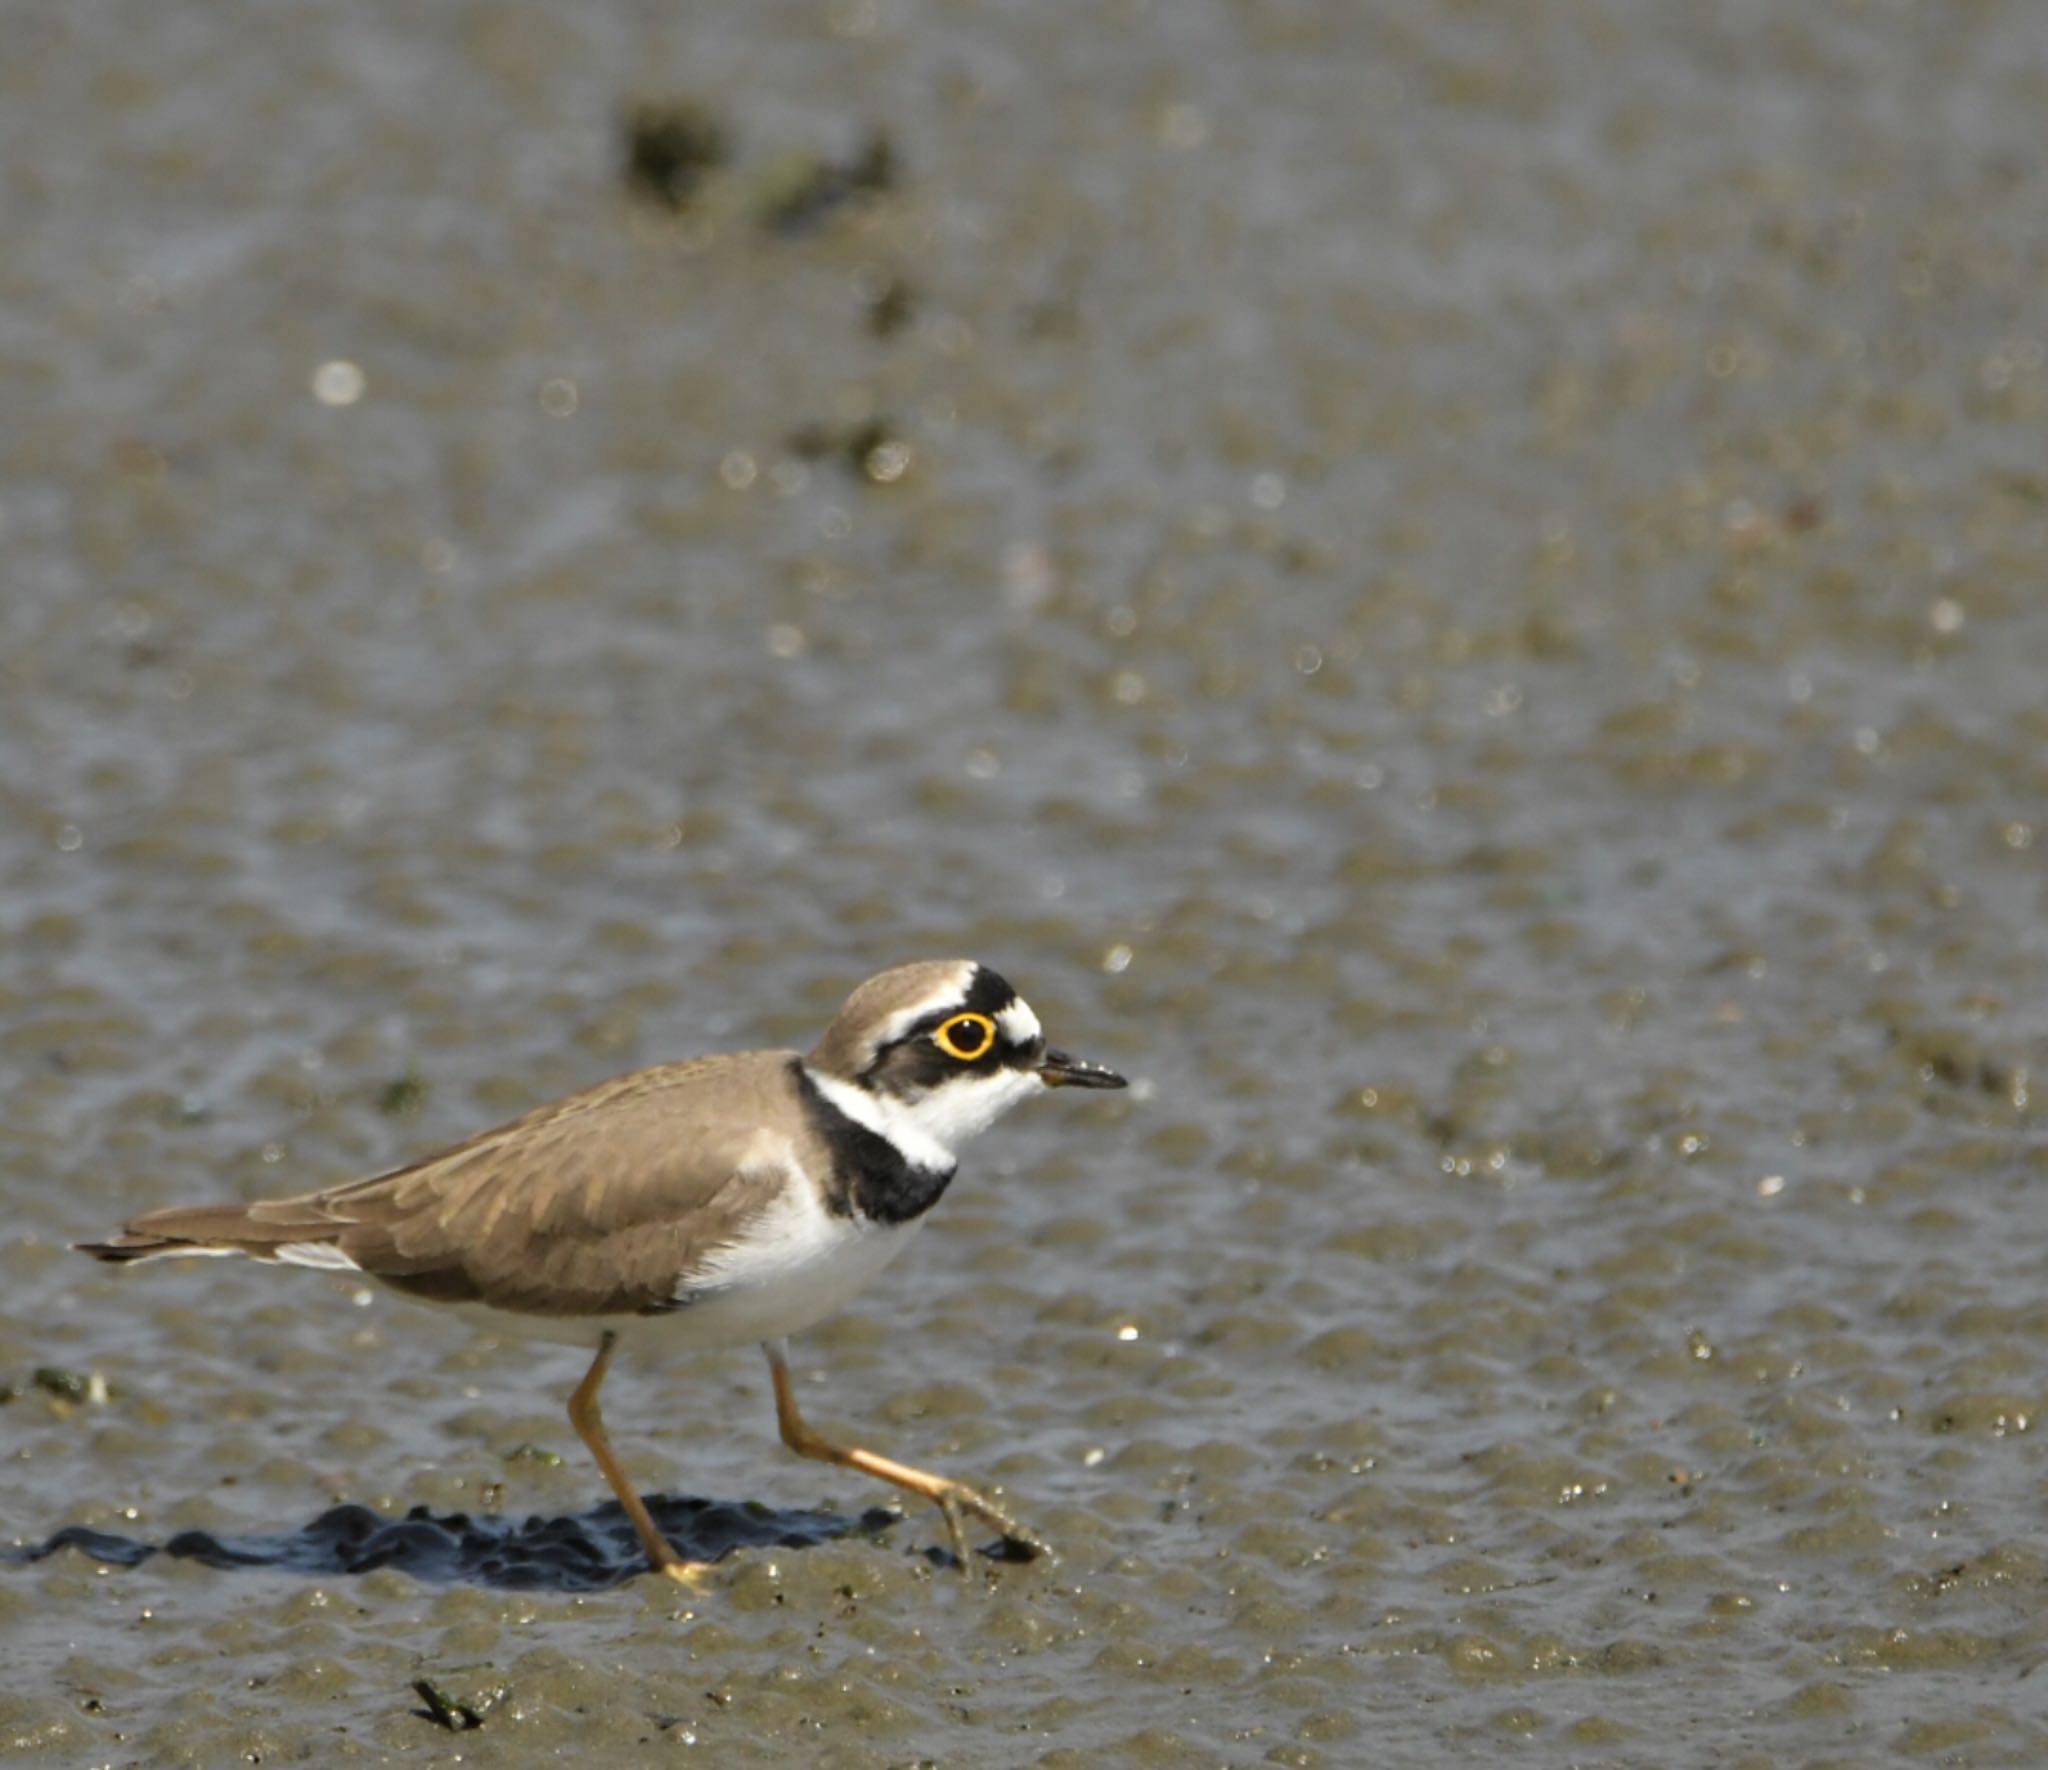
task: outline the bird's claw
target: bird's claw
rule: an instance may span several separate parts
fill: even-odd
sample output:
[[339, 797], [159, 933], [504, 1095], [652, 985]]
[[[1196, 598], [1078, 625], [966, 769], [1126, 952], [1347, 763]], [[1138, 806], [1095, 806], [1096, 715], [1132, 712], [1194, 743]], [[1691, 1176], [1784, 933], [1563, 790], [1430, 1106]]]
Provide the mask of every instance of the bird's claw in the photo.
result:
[[995, 1530], [1002, 1538], [1006, 1559], [1021, 1560], [1052, 1556], [1051, 1545], [971, 1487], [951, 1482], [934, 1496], [945, 1518], [956, 1561], [964, 1569], [971, 1565], [962, 1514], [969, 1513]]

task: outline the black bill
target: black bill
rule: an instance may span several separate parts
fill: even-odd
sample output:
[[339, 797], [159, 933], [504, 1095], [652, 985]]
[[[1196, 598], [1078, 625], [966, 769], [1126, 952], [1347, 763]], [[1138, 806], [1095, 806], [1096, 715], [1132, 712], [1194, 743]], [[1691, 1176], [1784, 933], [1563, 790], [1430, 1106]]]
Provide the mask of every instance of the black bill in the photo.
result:
[[1049, 1049], [1045, 1052], [1036, 1073], [1048, 1087], [1068, 1086], [1099, 1089], [1122, 1089], [1128, 1085], [1124, 1077], [1104, 1067], [1075, 1058], [1061, 1051]]

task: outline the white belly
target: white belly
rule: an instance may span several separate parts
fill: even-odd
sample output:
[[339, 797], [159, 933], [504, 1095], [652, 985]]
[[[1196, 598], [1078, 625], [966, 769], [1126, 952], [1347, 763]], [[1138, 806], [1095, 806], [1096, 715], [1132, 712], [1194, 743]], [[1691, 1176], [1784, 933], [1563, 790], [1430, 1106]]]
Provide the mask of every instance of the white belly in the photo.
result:
[[625, 1339], [644, 1345], [689, 1350], [770, 1340], [797, 1333], [843, 1308], [871, 1283], [910, 1242], [918, 1220], [892, 1228], [856, 1227], [836, 1218], [829, 1239], [765, 1246], [731, 1258], [730, 1276], [714, 1288], [696, 1290], [681, 1308], [659, 1315], [613, 1320]]
[[865, 1289], [908, 1244], [921, 1218], [894, 1227], [864, 1226], [826, 1212], [810, 1186], [792, 1187], [782, 1203], [753, 1225], [747, 1242], [719, 1253], [695, 1279], [682, 1306], [652, 1315], [556, 1316], [504, 1311], [477, 1304], [455, 1305], [478, 1326], [499, 1334], [595, 1348], [605, 1330], [617, 1334], [622, 1350], [689, 1352], [760, 1342], [795, 1334], [838, 1311]]

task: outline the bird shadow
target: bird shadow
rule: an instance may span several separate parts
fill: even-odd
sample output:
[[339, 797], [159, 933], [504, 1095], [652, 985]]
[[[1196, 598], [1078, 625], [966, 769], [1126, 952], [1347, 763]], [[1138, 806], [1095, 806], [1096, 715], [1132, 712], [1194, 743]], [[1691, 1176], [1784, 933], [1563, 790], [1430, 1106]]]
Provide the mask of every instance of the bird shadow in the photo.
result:
[[[78, 1524], [60, 1529], [41, 1543], [0, 1551], [0, 1560], [32, 1564], [68, 1547], [105, 1564], [134, 1568], [160, 1554], [223, 1570], [273, 1570], [319, 1577], [357, 1575], [393, 1566], [426, 1583], [568, 1593], [607, 1590], [648, 1571], [647, 1559], [631, 1524], [615, 1500], [585, 1512], [563, 1516], [437, 1515], [420, 1505], [394, 1520], [359, 1504], [336, 1505], [289, 1533], [216, 1533], [196, 1529], [179, 1532], [159, 1544]], [[856, 1516], [689, 1497], [650, 1496], [646, 1503], [666, 1539], [687, 1559], [710, 1562], [742, 1548], [809, 1549], [848, 1538], [877, 1541], [900, 1517], [878, 1506]]]

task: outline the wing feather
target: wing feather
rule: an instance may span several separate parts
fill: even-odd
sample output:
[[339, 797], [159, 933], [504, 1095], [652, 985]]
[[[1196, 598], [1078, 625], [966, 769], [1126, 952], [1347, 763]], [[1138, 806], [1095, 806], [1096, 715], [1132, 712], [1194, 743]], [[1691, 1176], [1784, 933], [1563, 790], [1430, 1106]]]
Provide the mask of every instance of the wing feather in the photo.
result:
[[565, 1098], [397, 1170], [295, 1197], [240, 1206], [176, 1207], [142, 1216], [95, 1252], [112, 1259], [146, 1258], [158, 1253], [237, 1252], [275, 1260], [281, 1248], [323, 1244], [364, 1272], [413, 1294], [553, 1316], [664, 1309], [773, 1199], [802, 1158], [794, 1139], [772, 1127], [804, 1123], [789, 1052], [757, 1052], [642, 1070]]

